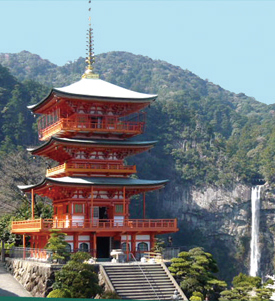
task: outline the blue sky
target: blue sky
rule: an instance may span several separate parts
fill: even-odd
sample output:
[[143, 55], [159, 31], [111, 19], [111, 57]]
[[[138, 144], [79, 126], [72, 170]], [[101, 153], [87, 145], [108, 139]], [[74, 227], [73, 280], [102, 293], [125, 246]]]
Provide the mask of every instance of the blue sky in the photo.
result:
[[[238, 93], [242, 92], [264, 103], [275, 103], [275, 91], [274, 87], [275, 73], [275, 1], [206, 1], [187, 1], [183, 0], [173, 1], [154, 1], [140, 0], [114, 1], [92, 0], [91, 10], [92, 24], [94, 31], [96, 54], [111, 51], [126, 51], [165, 61], [172, 64], [191, 71], [197, 75], [233, 92]], [[85, 44], [86, 30], [88, 26], [88, 1], [84, 0], [72, 1], [42, 1], [38, 0], [28, 1], [10, 1], [0, 0], [0, 53], [13, 53], [26, 50], [39, 55], [58, 65], [64, 65], [67, 61], [71, 61], [85, 55]]]

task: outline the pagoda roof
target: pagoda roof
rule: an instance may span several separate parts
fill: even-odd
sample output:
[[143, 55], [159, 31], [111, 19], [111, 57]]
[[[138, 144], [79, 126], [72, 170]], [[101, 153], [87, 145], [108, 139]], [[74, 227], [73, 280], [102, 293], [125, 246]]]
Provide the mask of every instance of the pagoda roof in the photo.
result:
[[37, 147], [33, 148], [28, 148], [27, 150], [32, 153], [43, 149], [57, 142], [68, 145], [73, 144], [77, 144], [91, 146], [108, 146], [125, 147], [129, 146], [140, 147], [152, 146], [156, 144], [158, 142], [156, 141], [131, 141], [109, 140], [92, 140], [82, 139], [62, 138], [54, 137], [52, 136], [48, 141], [41, 145]]
[[69, 177], [53, 178], [47, 177], [39, 183], [34, 185], [18, 186], [18, 188], [25, 192], [29, 191], [36, 188], [41, 188], [49, 184], [54, 184], [64, 186], [70, 185], [83, 186], [118, 186], [123, 187], [121, 186], [136, 187], [148, 187], [159, 186], [161, 188], [167, 184], [168, 180], [144, 180], [131, 178], [105, 177], [87, 177], [83, 178], [75, 177]]
[[107, 82], [103, 80], [96, 78], [82, 78], [81, 80], [74, 83], [68, 86], [60, 88], [53, 88], [47, 97], [38, 103], [27, 107], [33, 111], [41, 107], [50, 100], [52, 95], [55, 94], [58, 96], [62, 96], [70, 98], [74, 98], [90, 100], [98, 100], [108, 102], [112, 101], [123, 102], [149, 102], [154, 101], [158, 96], [154, 94], [149, 94], [141, 93], [129, 90]]

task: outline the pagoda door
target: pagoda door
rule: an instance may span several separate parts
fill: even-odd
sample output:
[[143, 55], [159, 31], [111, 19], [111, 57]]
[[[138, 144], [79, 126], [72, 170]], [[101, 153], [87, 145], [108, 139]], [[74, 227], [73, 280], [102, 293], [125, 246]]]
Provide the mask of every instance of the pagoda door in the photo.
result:
[[99, 221], [99, 208], [100, 207], [97, 206], [93, 207], [93, 218], [92, 215], [92, 208], [91, 211], [91, 218], [93, 226], [97, 226]]

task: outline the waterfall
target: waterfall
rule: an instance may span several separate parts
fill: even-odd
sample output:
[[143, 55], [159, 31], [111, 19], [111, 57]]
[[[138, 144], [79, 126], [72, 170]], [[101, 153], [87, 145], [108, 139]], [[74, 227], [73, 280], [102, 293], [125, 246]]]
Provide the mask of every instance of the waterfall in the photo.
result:
[[251, 233], [251, 237], [250, 248], [251, 252], [250, 257], [250, 271], [249, 275], [252, 276], [257, 276], [258, 270], [258, 266], [260, 261], [259, 240], [259, 235], [260, 213], [260, 198], [261, 186], [259, 185], [254, 187], [253, 186], [251, 193], [251, 206], [252, 216]]

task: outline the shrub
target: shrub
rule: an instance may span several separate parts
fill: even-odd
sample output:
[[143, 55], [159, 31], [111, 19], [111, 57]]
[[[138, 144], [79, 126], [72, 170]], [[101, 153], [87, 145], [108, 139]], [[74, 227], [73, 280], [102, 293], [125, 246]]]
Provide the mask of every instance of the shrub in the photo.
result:
[[78, 252], [72, 255], [71, 260], [58, 271], [55, 276], [55, 282], [52, 288], [62, 290], [67, 289], [71, 294], [72, 298], [94, 298], [98, 294], [102, 293], [102, 290], [98, 283], [98, 279], [97, 275], [94, 271], [93, 266], [83, 262], [89, 259], [90, 255], [87, 253], [82, 252]]
[[71, 298], [71, 294], [69, 290], [65, 289], [56, 289], [52, 291], [48, 294], [47, 298]]

